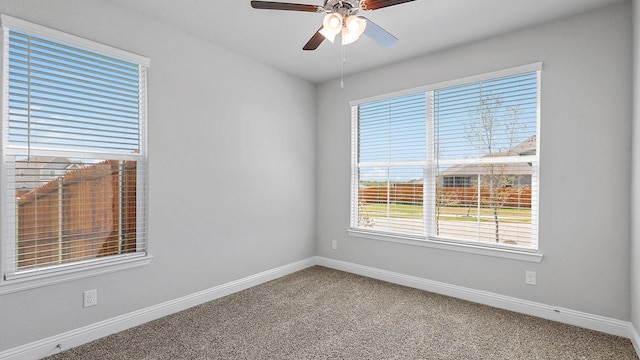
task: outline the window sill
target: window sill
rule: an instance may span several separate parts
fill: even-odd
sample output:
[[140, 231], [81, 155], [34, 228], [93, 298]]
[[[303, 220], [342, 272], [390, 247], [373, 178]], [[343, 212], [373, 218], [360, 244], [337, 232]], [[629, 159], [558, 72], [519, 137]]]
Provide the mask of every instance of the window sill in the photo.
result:
[[120, 256], [116, 258], [108, 258], [89, 261], [78, 264], [73, 264], [56, 268], [44, 269], [40, 271], [29, 272], [12, 275], [7, 275], [6, 278], [0, 281], [0, 295], [12, 293], [80, 279], [126, 270], [148, 265], [151, 261], [153, 257], [151, 255], [139, 254]]
[[535, 250], [527, 250], [518, 248], [483, 245], [478, 245], [470, 243], [439, 240], [439, 239], [426, 238], [406, 236], [369, 231], [357, 229], [346, 230], [350, 236], [367, 239], [416, 246], [473, 254], [534, 263], [539, 263], [543, 260], [543, 255]]

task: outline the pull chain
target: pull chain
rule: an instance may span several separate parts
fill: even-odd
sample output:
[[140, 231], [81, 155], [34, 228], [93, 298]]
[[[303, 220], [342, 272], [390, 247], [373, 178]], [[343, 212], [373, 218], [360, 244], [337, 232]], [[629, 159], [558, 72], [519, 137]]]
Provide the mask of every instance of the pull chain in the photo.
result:
[[342, 45], [342, 50], [341, 71], [341, 78], [340, 87], [343, 88], [344, 88], [344, 72], [346, 64], [346, 50], [345, 45]]

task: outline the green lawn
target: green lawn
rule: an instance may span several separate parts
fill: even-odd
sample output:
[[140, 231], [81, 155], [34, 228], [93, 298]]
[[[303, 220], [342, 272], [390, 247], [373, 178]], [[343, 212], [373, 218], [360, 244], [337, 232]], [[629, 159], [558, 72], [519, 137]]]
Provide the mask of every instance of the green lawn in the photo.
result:
[[[390, 204], [364, 204], [360, 205], [360, 213], [361, 217], [377, 217], [386, 216], [387, 208], [394, 218], [402, 218], [419, 219], [423, 217], [423, 205], [400, 204], [392, 203]], [[472, 221], [477, 221], [478, 209], [465, 207], [454, 206], [440, 207], [439, 218], [443, 220]], [[498, 215], [501, 221], [506, 222], [512, 222], [529, 223], [531, 220], [531, 213], [530, 209], [499, 208]], [[487, 208], [480, 208], [480, 215], [481, 221], [493, 221], [493, 209]]]

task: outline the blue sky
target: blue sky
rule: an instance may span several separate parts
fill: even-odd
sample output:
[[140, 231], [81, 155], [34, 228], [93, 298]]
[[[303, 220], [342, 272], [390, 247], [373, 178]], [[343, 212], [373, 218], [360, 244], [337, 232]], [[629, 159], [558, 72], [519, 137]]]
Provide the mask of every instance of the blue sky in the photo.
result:
[[138, 107], [139, 75], [137, 64], [41, 38], [13, 30], [9, 34], [10, 47], [9, 58], [9, 138], [11, 146], [26, 147], [28, 135], [31, 149], [53, 149], [86, 150], [130, 153], [139, 149], [139, 111]]
[[[440, 89], [433, 92], [434, 106], [435, 149], [442, 160], [481, 158], [489, 154], [508, 150], [537, 133], [537, 72], [530, 72], [481, 82]], [[360, 163], [426, 161], [427, 125], [426, 93], [422, 92], [394, 98], [361, 104], [359, 109], [360, 119]], [[423, 178], [423, 166], [384, 167], [380, 165], [360, 168], [360, 180], [377, 181], [405, 181]]]

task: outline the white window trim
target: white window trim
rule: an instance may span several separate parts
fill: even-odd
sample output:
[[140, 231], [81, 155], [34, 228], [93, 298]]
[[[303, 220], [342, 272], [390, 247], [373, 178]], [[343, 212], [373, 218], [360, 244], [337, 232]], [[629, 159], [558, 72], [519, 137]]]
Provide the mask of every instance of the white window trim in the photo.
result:
[[146, 57], [135, 54], [83, 38], [60, 31], [12, 17], [4, 14], [0, 14], [0, 26], [14, 29], [56, 40], [74, 45], [80, 47], [134, 62], [149, 68], [150, 63], [150, 59]]
[[458, 79], [445, 81], [418, 87], [393, 92], [374, 96], [350, 101], [350, 107], [357, 106], [361, 104], [371, 102], [408, 95], [419, 92], [428, 92], [433, 90], [487, 80], [503, 77], [516, 74], [537, 71], [541, 71], [543, 66], [542, 62], [535, 63], [519, 66], [466, 77]]
[[[540, 263], [545, 255], [539, 250], [538, 236], [539, 218], [532, 226], [532, 232], [536, 234], [536, 248], [529, 249], [515, 246], [449, 239], [437, 238], [428, 235], [424, 236], [414, 236], [361, 229], [357, 227], [357, 218], [354, 214], [358, 209], [354, 209], [353, 200], [358, 191], [358, 167], [352, 165], [351, 175], [350, 222], [350, 228], [346, 230], [350, 236], [364, 239], [451, 251], [535, 263]], [[509, 76], [514, 74], [538, 71], [538, 86], [540, 90], [542, 62], [529, 64], [437, 83], [356, 100], [350, 101], [350, 106], [352, 110], [352, 119], [357, 116], [358, 106], [361, 104], [423, 92], [429, 93], [437, 89]], [[353, 139], [358, 137], [358, 126], [352, 121], [351, 162], [358, 153], [358, 145]], [[537, 92], [537, 126], [536, 133], [540, 135], [540, 91]], [[432, 212], [431, 207], [425, 205], [425, 225], [432, 226], [428, 221]], [[538, 154], [531, 157], [533, 161], [539, 161], [540, 155], [540, 136], [536, 136]], [[539, 195], [539, 185], [533, 188], [532, 197], [537, 199]], [[428, 128], [427, 137], [433, 133], [433, 124], [430, 120], [427, 124]], [[494, 162], [493, 159], [477, 159], [473, 161], [488, 162]], [[531, 178], [539, 181], [539, 166], [538, 175]], [[538, 202], [532, 204], [538, 212]], [[429, 172], [432, 166], [427, 166], [425, 171]], [[446, 161], [453, 164], [460, 161]], [[431, 179], [427, 175], [424, 179]], [[430, 103], [427, 98], [427, 107]], [[432, 111], [428, 107], [427, 112]], [[499, 162], [504, 162], [504, 158]]]
[[377, 241], [381, 241], [400, 244], [451, 251], [480, 255], [527, 262], [539, 263], [543, 260], [543, 255], [540, 251], [511, 247], [506, 245], [504, 246], [490, 244], [437, 239], [430, 237], [413, 237], [400, 234], [394, 234], [377, 231], [370, 231], [352, 228], [347, 230], [348, 234], [353, 237]]
[[[138, 199], [137, 218], [145, 220], [138, 222], [137, 234], [144, 234], [145, 240], [144, 244], [138, 241], [138, 251], [142, 245], [146, 252], [130, 253], [54, 266], [31, 272], [27, 271], [14, 274], [4, 274], [4, 257], [0, 256], [0, 295], [6, 294], [114, 272], [126, 270], [148, 265], [154, 257], [149, 252], [148, 231], [148, 202], [146, 198]], [[8, 57], [8, 37], [9, 29], [19, 30], [116, 57], [138, 63], [141, 67], [140, 122], [140, 145], [145, 161], [140, 163], [147, 168], [147, 105], [146, 69], [150, 66], [150, 59], [139, 55], [105, 45], [86, 39], [9, 16], [0, 13], [0, 64], [2, 83], [8, 83], [8, 64], [4, 62]], [[3, 86], [0, 102], [3, 144], [8, 144], [8, 87]], [[5, 182], [5, 174], [0, 173], [0, 188], [5, 199], [14, 199], [11, 188]], [[0, 236], [15, 236], [15, 229], [4, 229], [7, 225], [3, 219], [0, 223]], [[144, 189], [148, 193], [147, 175], [137, 177], [137, 189]], [[0, 238], [0, 255], [10, 252], [11, 242]], [[125, 160], [140, 160], [140, 155], [134, 156], [122, 154], [119, 157]], [[6, 171], [4, 153], [0, 153], [1, 163], [0, 172]], [[100, 155], [87, 152], [82, 155], [88, 158], [100, 158]], [[39, 155], [45, 155], [48, 151], [38, 150]], [[11, 153], [20, 153], [19, 149]]]
[[49, 272], [45, 271], [37, 275], [25, 277], [19, 274], [11, 277], [7, 280], [2, 279], [0, 283], [0, 295], [22, 291], [80, 279], [136, 268], [148, 265], [154, 257], [148, 254], [137, 253], [139, 254], [130, 254], [94, 260], [66, 265], [63, 270], [58, 270]]

